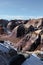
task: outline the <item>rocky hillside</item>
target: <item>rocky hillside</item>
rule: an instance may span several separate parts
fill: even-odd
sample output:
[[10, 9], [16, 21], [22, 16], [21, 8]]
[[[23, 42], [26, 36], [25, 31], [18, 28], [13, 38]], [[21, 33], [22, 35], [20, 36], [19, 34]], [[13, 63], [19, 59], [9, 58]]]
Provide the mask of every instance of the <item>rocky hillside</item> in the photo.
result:
[[[28, 54], [30, 51], [30, 53], [35, 52], [36, 54], [35, 50], [36, 52], [38, 50], [43, 52], [43, 18], [39, 18], [41, 19], [36, 19], [22, 20], [12, 20], [10, 21], [1, 19], [0, 22], [0, 65], [8, 65], [10, 59], [17, 54], [17, 51], [24, 52], [24, 51], [27, 52], [28, 50]], [[6, 43], [6, 41], [7, 41], [7, 42]], [[11, 42], [8, 42], [9, 41]], [[16, 49], [16, 50], [15, 51], [15, 49]], [[25, 55], [25, 54], [24, 53], [24, 55]], [[38, 56], [39, 56], [39, 55], [38, 54]]]
[[[6, 27], [7, 27], [7, 29], [3, 29], [7, 31], [6, 33], [8, 33], [8, 30], [10, 33], [5, 35], [0, 35], [1, 37], [0, 37], [0, 40], [8, 40], [11, 41], [14, 44], [14, 46], [16, 46], [17, 48], [22, 47], [23, 51], [24, 49], [29, 50], [31, 47], [32, 46], [32, 49], [36, 50], [35, 49], [42, 49], [39, 47], [42, 46], [41, 44], [43, 44], [43, 18], [40, 18], [40, 19], [29, 19], [29, 20], [12, 20], [9, 23], [8, 22]], [[0, 33], [1, 33], [1, 28], [3, 30], [2, 28], [4, 28], [0, 26]], [[40, 42], [37, 42], [37, 39], [38, 39]], [[0, 24], [4, 24], [1, 22]], [[4, 34], [2, 30], [2, 34]], [[25, 41], [27, 39], [27, 41]], [[36, 45], [34, 45], [35, 43]], [[3, 21], [3, 22], [5, 22]], [[40, 38], [40, 40], [39, 39]], [[21, 42], [23, 42], [21, 43]], [[15, 44], [15, 43], [17, 43]], [[39, 44], [37, 45], [37, 44]], [[4, 27], [5, 27], [5, 26]], [[38, 37], [38, 38], [37, 38]], [[17, 45], [17, 46], [16, 45]], [[36, 47], [35, 46], [36, 46]], [[34, 48], [35, 47], [35, 48]], [[38, 48], [37, 47], [38, 47]], [[29, 49], [28, 48], [29, 48]]]

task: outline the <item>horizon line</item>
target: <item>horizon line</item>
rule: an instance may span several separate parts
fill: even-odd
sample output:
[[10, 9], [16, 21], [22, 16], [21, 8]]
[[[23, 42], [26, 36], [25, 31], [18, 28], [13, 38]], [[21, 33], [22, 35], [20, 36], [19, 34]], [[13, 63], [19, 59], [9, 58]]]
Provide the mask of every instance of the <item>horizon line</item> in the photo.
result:
[[43, 16], [12, 16], [8, 15], [10, 16], [6, 15], [0, 15], [0, 19], [12, 20], [16, 20], [14, 19], [20, 20], [18, 19], [23, 20], [35, 19], [43, 18]]

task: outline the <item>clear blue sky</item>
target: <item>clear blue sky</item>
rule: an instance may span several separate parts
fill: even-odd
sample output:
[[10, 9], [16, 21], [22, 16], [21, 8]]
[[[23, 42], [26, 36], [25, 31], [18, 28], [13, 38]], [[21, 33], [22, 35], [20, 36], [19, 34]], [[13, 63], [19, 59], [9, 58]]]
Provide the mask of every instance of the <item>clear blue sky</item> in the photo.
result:
[[0, 0], [0, 18], [6, 19], [10, 19], [8, 20], [16, 18], [18, 19], [19, 18], [28, 19], [30, 16], [30, 18], [33, 17], [33, 18], [38, 17], [43, 17], [43, 0]]

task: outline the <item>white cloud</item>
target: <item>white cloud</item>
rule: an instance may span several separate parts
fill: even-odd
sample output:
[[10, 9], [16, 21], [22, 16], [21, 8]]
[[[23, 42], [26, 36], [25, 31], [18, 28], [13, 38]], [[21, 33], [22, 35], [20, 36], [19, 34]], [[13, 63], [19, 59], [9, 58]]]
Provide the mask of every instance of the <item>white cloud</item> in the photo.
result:
[[7, 20], [16, 19], [34, 19], [35, 17], [35, 19], [39, 18], [43, 18], [43, 16], [17, 16], [5, 15], [0, 15], [0, 20], [1, 18], [4, 19], [9, 19]]

